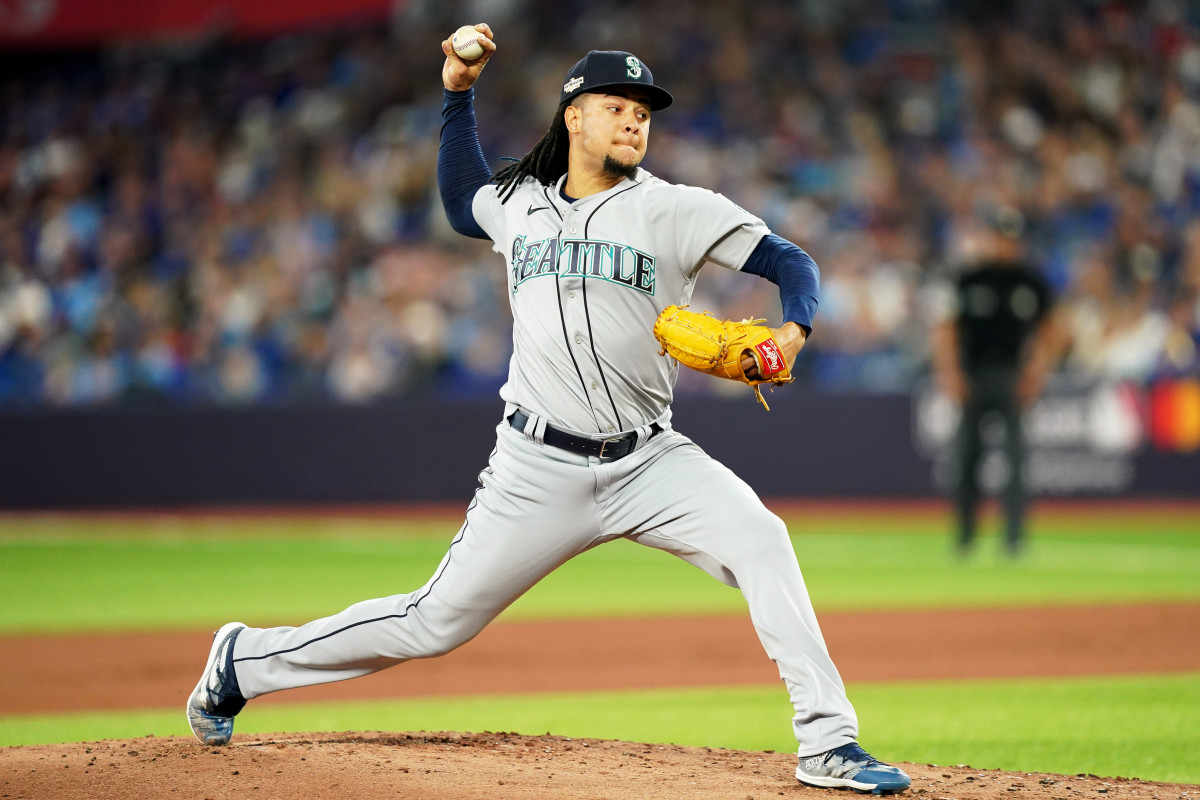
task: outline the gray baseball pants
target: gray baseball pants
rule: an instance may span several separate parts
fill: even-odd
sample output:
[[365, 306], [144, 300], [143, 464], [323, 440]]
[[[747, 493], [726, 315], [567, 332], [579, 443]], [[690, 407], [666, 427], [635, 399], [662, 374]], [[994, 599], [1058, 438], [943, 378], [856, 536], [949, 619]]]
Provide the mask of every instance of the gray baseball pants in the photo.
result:
[[416, 591], [357, 603], [337, 614], [296, 627], [246, 628], [237, 639], [234, 654], [236, 677], [246, 699], [285, 689], [355, 678], [414, 659], [443, 655], [470, 640], [522, 594], [568, 559], [619, 536], [674, 554], [744, 594], [754, 627], [769, 657], [775, 662], [795, 709], [793, 726], [800, 756], [814, 755], [857, 739], [857, 719], [822, 636], [784, 523], [765, 507], [749, 486], [683, 435], [669, 429], [641, 442], [636, 450], [620, 460], [605, 462], [539, 443], [535, 416], [521, 433], [502, 421], [496, 446], [462, 526], [430, 581]]

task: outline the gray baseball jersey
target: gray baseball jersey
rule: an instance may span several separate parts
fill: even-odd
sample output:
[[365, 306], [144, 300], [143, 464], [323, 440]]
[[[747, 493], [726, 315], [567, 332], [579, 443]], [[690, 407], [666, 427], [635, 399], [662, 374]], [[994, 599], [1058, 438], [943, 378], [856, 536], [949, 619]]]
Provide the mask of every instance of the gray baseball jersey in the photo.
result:
[[768, 230], [763, 222], [719, 195], [705, 189], [669, 184], [640, 169], [634, 179], [625, 179], [609, 190], [570, 203], [561, 197], [559, 186], [545, 186], [528, 179], [501, 205], [496, 186], [486, 186], [474, 196], [474, 217], [506, 260], [515, 338], [509, 376], [500, 393], [504, 400], [547, 417], [552, 423], [574, 431], [608, 435], [667, 419], [678, 363], [662, 356], [651, 331], [656, 317], [669, 304], [687, 305], [700, 269], [706, 260], [738, 270]]
[[[670, 552], [744, 593], [753, 624], [768, 655], [777, 665], [794, 707], [793, 728], [801, 757], [822, 753], [857, 739], [857, 720], [821, 635], [786, 528], [743, 481], [670, 426], [670, 403], [677, 364], [661, 355], [651, 327], [664, 306], [688, 303], [699, 269], [708, 260], [737, 270], [768, 231], [763, 222], [720, 196], [704, 190], [670, 185], [641, 170], [607, 191], [568, 203], [557, 187], [525, 181], [503, 205], [493, 184], [475, 193], [472, 213], [506, 261], [514, 325], [514, 348], [494, 450], [462, 526], [434, 575], [416, 591], [359, 603], [338, 614], [297, 627], [246, 628], [236, 640], [232, 660], [242, 695], [248, 699], [283, 689], [357, 677], [416, 658], [439, 656], [466, 642], [537, 581], [574, 556], [613, 539], [624, 538]], [[632, 430], [631, 447], [611, 459], [558, 445], [565, 431], [601, 439]]]

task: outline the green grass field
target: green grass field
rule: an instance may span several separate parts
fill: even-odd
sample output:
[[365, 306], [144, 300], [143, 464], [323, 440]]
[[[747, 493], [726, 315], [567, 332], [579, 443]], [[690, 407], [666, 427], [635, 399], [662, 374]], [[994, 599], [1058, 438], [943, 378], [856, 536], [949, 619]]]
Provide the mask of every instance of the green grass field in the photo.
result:
[[[421, 584], [435, 568], [459, 523], [453, 518], [398, 519], [145, 517], [128, 518], [69, 516], [0, 516], [0, 636], [32, 633], [207, 628], [236, 617], [252, 624], [293, 624], [330, 613], [361, 599], [407, 591]], [[974, 560], [964, 564], [950, 558], [947, 516], [933, 508], [881, 512], [820, 509], [785, 514], [817, 611], [840, 609], [954, 608], [1200, 600], [1200, 517], [1177, 509], [1053, 510], [1035, 514], [1029, 556], [1015, 564], [1001, 558], [988, 538]], [[1094, 679], [851, 684], [867, 747], [893, 760], [1074, 774], [1080, 772], [1200, 784], [1200, 757], [1195, 755], [1195, 720], [1200, 718], [1200, 674]], [[239, 733], [305, 730], [503, 730], [783, 751], [791, 748], [788, 702], [777, 687], [735, 688], [306, 705], [252, 704], [239, 720]], [[741, 595], [667, 555], [619, 541], [585, 554], [546, 579], [505, 614], [511, 619], [745, 612]], [[120, 714], [109, 712], [35, 716], [0, 716], [0, 745], [188, 734], [179, 708]], [[198, 567], [225, 581], [226, 590], [195, 603]]]

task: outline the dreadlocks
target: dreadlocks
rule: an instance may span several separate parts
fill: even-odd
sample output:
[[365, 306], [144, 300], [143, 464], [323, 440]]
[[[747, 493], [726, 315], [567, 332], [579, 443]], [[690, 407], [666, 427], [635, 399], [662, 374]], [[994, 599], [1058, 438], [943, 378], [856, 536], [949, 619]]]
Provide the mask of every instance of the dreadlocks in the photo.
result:
[[543, 184], [551, 184], [568, 170], [569, 141], [564, 118], [565, 109], [577, 101], [567, 100], [560, 105], [547, 131], [543, 136], [520, 161], [500, 169], [491, 177], [491, 183], [500, 185], [499, 193], [501, 204], [506, 203], [519, 184], [529, 176]]

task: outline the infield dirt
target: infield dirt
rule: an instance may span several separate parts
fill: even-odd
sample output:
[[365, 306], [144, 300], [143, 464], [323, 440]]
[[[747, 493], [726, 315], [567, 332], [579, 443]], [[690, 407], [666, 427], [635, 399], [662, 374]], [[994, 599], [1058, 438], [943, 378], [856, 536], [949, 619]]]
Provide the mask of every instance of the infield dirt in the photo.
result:
[[[392, 733], [237, 734], [229, 748], [205, 747], [183, 737], [0, 748], [0, 800], [136, 798], [143, 800], [294, 800], [359, 798], [621, 800], [628, 798], [825, 798], [853, 796], [800, 786], [794, 779], [795, 755], [501, 733]], [[1200, 607], [1192, 603], [1126, 606], [822, 615], [822, 628], [838, 666], [848, 681], [1107, 674], [1200, 670]], [[470, 644], [438, 660], [411, 663], [368, 678], [261, 698], [257, 703], [461, 693], [467, 684], [479, 693], [779, 683], [747, 620], [735, 617], [495, 624]], [[0, 709], [4, 714], [175, 706], [180, 710], [201, 669], [211, 632], [0, 638]], [[903, 765], [914, 780], [907, 796], [948, 800], [1200, 800], [1200, 786], [1110, 778], [999, 772], [962, 766]], [[138, 692], [130, 693], [130, 675], [137, 676]]]
[[[789, 753], [755, 752], [501, 733], [423, 733], [415, 734], [292, 734], [273, 737], [251, 737], [224, 748], [200, 747], [193, 741], [176, 738], [12, 748], [0, 752], [0, 797], [13, 798], [56, 798], [60, 800], [201, 800], [332, 800], [392, 798], [399, 800], [629, 800], [764, 800], [781, 796], [811, 800], [854, 797], [850, 793], [803, 787], [794, 778], [795, 756]], [[903, 764], [914, 781], [906, 796], [942, 800], [1190, 800], [1200, 796], [1200, 787], [1111, 778], [999, 772], [962, 767]]]

